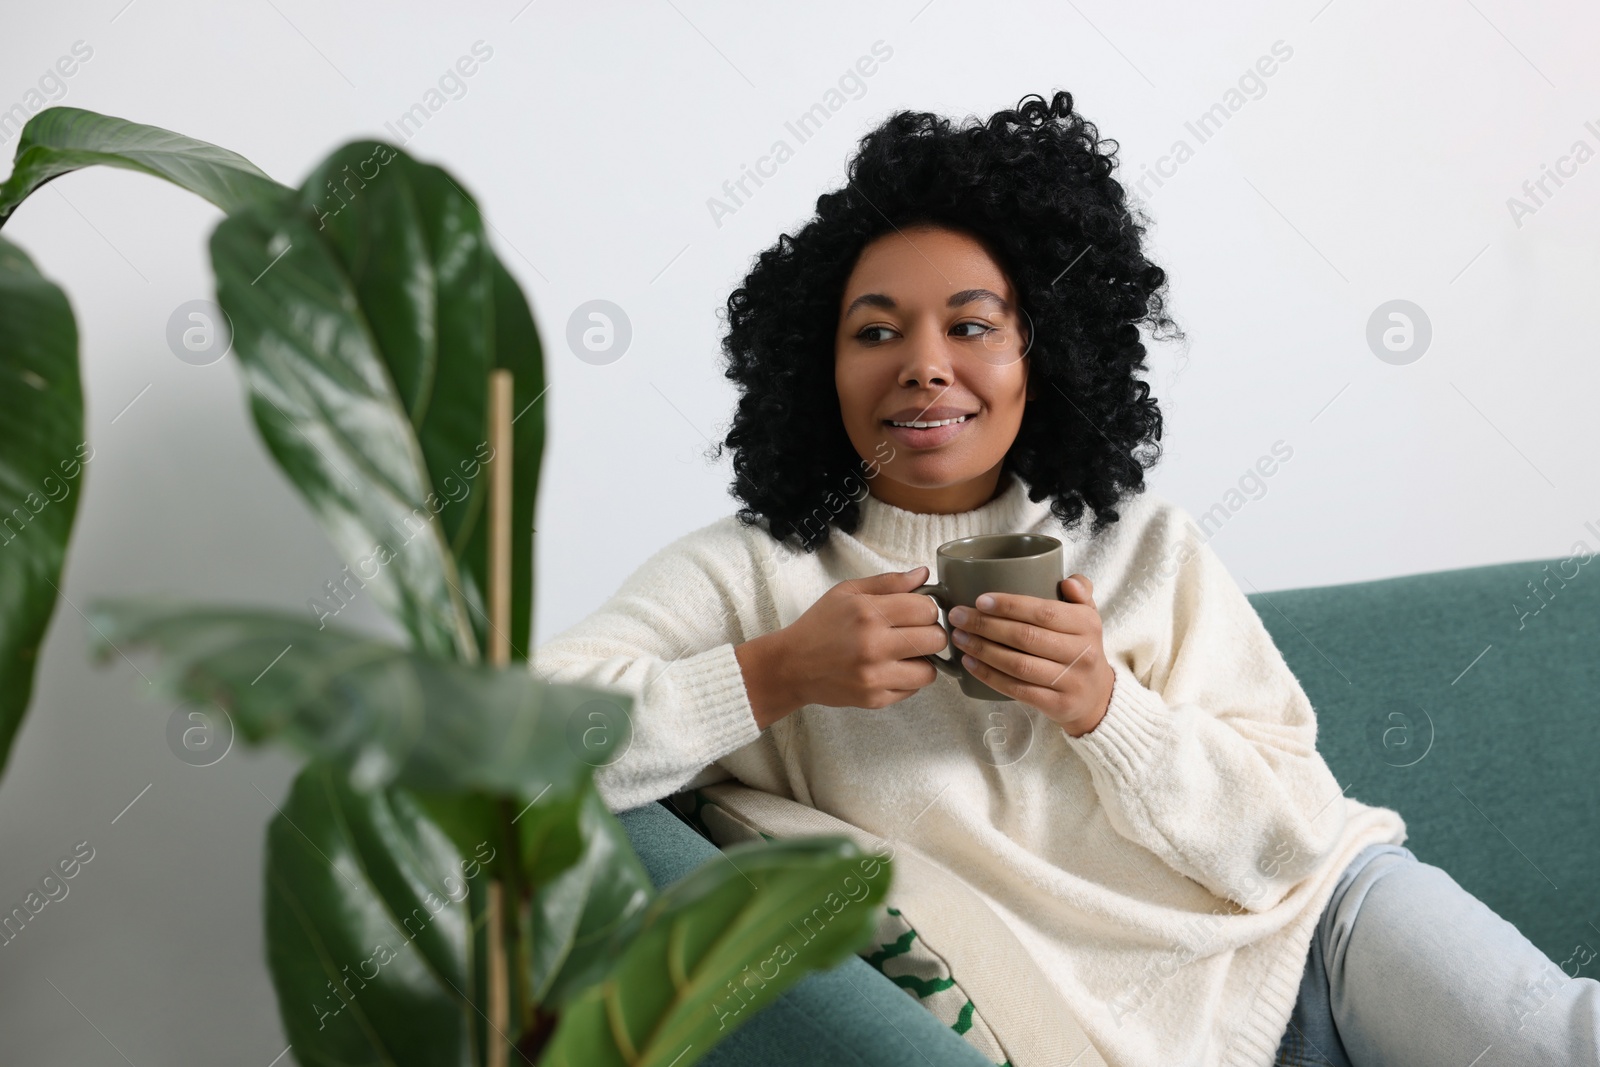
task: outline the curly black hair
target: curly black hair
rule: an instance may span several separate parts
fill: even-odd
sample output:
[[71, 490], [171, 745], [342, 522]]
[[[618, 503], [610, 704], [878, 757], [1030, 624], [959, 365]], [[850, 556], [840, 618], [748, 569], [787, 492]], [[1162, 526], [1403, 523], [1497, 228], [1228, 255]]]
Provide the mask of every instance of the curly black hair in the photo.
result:
[[1140, 245], [1149, 220], [1126, 205], [1124, 187], [1112, 177], [1118, 145], [1073, 111], [1072, 94], [1058, 90], [1048, 105], [1035, 93], [984, 122], [973, 116], [961, 127], [934, 113], [899, 111], [861, 139], [844, 188], [818, 196], [815, 214], [795, 235], [781, 234], [727, 299], [726, 374], [741, 390], [732, 426], [710, 455], [733, 449], [732, 494], [746, 505], [737, 514], [745, 526], [761, 523], [779, 543], [793, 539], [808, 553], [826, 543], [832, 523], [848, 534], [859, 526], [863, 463], [846, 435], [834, 379], [834, 341], [844, 286], [864, 246], [884, 232], [923, 222], [962, 231], [984, 242], [1012, 282], [1029, 326], [1030, 384], [1038, 384], [1001, 470], [1020, 474], [1036, 502], [1050, 495], [1052, 512], [1070, 529], [1090, 506], [1095, 534], [1118, 520], [1117, 502], [1144, 489], [1143, 472], [1159, 459], [1162, 418], [1148, 385], [1134, 373], [1146, 369], [1140, 322], [1184, 336], [1164, 310], [1165, 272], [1146, 258]]

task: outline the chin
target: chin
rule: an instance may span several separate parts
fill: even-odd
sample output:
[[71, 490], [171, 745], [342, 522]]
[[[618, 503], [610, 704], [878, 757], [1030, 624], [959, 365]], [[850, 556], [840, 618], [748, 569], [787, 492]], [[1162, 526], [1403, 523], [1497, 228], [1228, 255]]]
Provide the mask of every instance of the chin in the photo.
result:
[[969, 482], [983, 475], [992, 465], [979, 465], [929, 457], [902, 457], [897, 457], [897, 465], [892, 471], [885, 466], [879, 476], [912, 488], [928, 490], [949, 488]]

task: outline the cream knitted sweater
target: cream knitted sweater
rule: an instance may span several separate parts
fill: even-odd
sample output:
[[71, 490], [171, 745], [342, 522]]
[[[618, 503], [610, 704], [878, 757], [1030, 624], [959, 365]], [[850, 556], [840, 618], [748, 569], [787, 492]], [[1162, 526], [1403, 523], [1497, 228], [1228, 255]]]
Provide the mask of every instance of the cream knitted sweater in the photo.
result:
[[[930, 857], [968, 883], [1026, 946], [1109, 1066], [1270, 1065], [1294, 1005], [1313, 929], [1341, 871], [1361, 848], [1376, 841], [1404, 843], [1407, 828], [1398, 813], [1347, 797], [1316, 750], [1316, 713], [1252, 607], [1185, 510], [1148, 491], [1122, 502], [1120, 521], [1091, 539], [1086, 520], [1070, 533], [1010, 472], [1000, 495], [968, 513], [919, 515], [864, 496], [862, 526], [810, 554], [779, 546], [762, 526], [746, 528], [732, 514], [675, 540], [645, 561], [598, 610], [537, 649], [532, 668], [546, 678], [625, 692], [633, 697], [633, 738], [624, 756], [596, 773], [600, 792], [614, 812], [727, 778], [808, 805]], [[845, 579], [935, 564], [938, 545], [959, 537], [992, 532], [1041, 532], [1063, 541], [1065, 571], [1090, 577], [1115, 680], [1108, 712], [1094, 729], [1075, 739], [1032, 707], [966, 698], [948, 676], [881, 710], [807, 705], [762, 731], [754, 720], [734, 646], [791, 623], [827, 589]]]

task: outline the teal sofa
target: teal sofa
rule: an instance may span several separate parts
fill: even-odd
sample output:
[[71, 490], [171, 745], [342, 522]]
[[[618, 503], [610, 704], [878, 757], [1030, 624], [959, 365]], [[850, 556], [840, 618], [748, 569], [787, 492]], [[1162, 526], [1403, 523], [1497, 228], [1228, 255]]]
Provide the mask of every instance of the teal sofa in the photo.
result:
[[[1579, 554], [1557, 559], [1476, 567], [1334, 586], [1252, 594], [1248, 597], [1319, 713], [1318, 748], [1349, 796], [1399, 811], [1408, 823], [1407, 846], [1423, 861], [1439, 866], [1530, 939], [1569, 974], [1600, 948], [1600, 561]], [[783, 1067], [819, 1064], [885, 1067], [982, 1067], [989, 1061], [860, 956], [829, 971], [812, 973], [698, 1061], [711, 1067]], [[622, 812], [622, 821], [657, 885], [669, 884], [714, 854], [716, 848], [663, 803]]]

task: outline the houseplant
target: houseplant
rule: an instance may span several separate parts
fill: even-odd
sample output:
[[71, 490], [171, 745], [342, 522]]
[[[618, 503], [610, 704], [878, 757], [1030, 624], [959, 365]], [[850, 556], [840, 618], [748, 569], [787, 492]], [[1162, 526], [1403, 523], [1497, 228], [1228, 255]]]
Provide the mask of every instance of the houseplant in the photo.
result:
[[[544, 366], [536, 327], [523, 293], [488, 245], [477, 205], [448, 173], [381, 142], [352, 141], [325, 158], [297, 190], [280, 185], [237, 154], [178, 134], [77, 108], [43, 110], [22, 131], [11, 176], [0, 188], [0, 227], [31, 192], [57, 176], [94, 163], [156, 174], [209, 200], [226, 214], [209, 239], [218, 303], [228, 317], [255, 424], [266, 445], [372, 595], [408, 635], [405, 647], [306, 617], [253, 609], [127, 601], [96, 604], [88, 613], [99, 654], [144, 645], [160, 655], [152, 685], [166, 697], [221, 706], [246, 742], [286, 744], [308, 757], [268, 834], [265, 860], [267, 957], [285, 1029], [300, 1063], [690, 1064], [724, 1034], [714, 1003], [736, 995], [745, 1008], [764, 1006], [809, 971], [832, 965], [869, 939], [892, 871], [839, 838], [742, 845], [658, 895], [594, 786], [594, 770], [625, 741], [628, 700], [608, 692], [542, 682], [527, 671], [534, 589], [531, 532], [543, 439]], [[37, 655], [57, 594], [84, 470], [84, 428], [75, 325], [67, 299], [15, 245], [0, 237], [0, 554], [0, 766], [28, 705]], [[844, 877], [871, 864], [870, 895], [810, 936], [798, 926]]]

